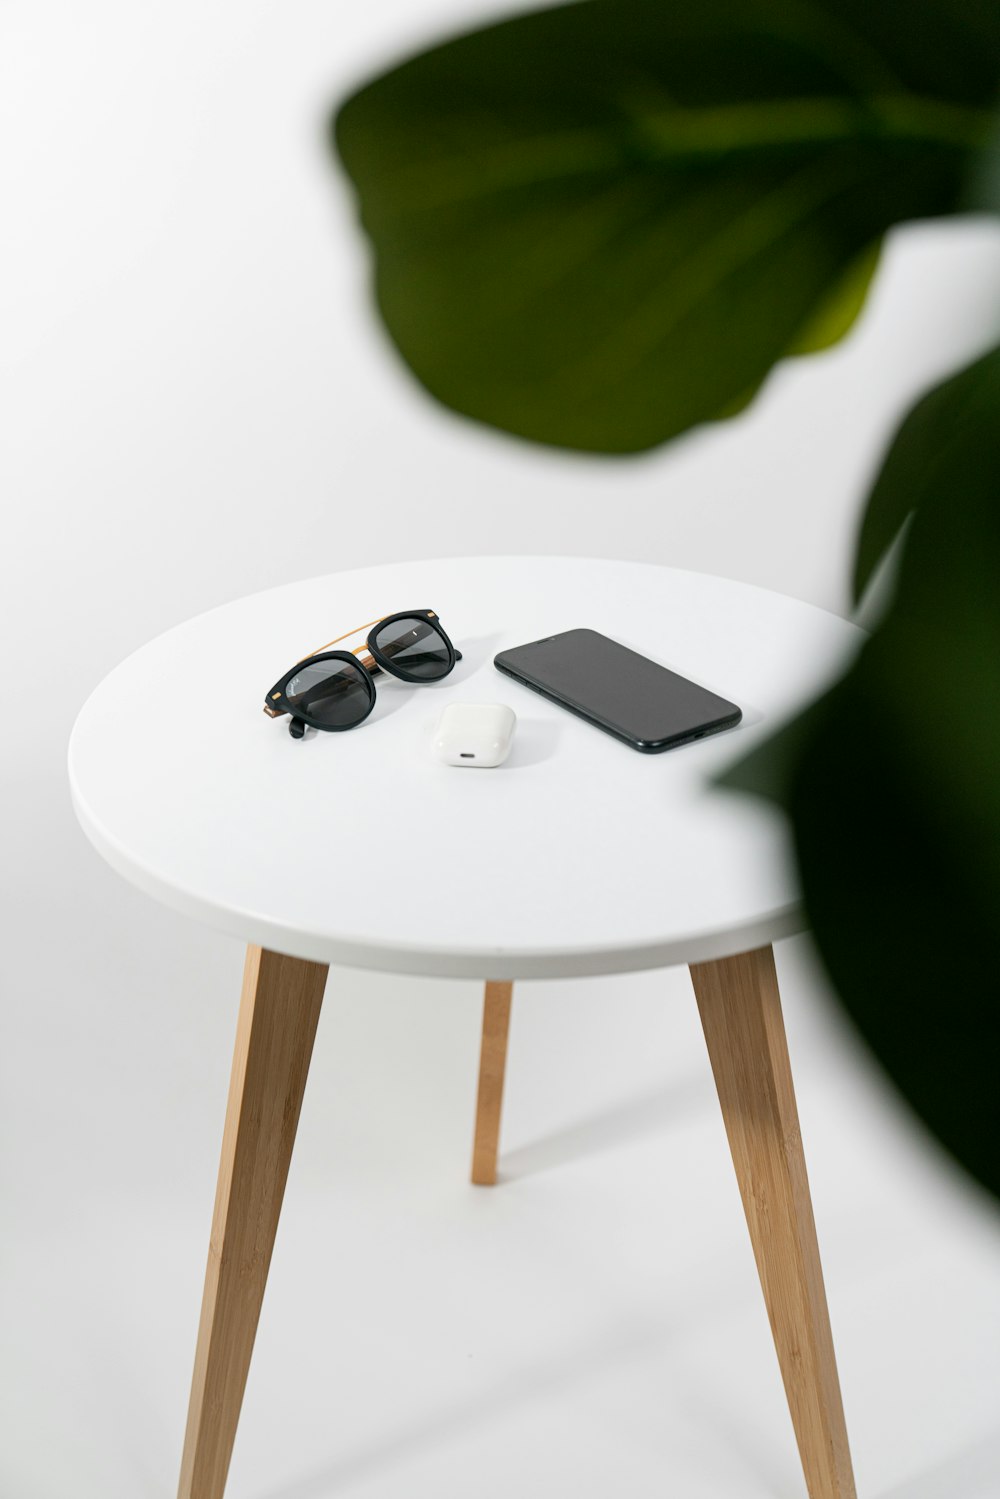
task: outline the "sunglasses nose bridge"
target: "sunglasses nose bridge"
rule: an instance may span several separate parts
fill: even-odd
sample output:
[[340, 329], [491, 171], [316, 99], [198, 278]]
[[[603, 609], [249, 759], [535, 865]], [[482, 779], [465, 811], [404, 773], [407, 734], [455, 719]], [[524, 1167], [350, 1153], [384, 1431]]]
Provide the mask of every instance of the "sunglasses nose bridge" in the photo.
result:
[[[357, 657], [360, 665], [373, 674], [379, 673], [381, 668], [371, 655], [367, 643], [353, 649], [351, 654]], [[362, 656], [361, 652], [367, 652]]]

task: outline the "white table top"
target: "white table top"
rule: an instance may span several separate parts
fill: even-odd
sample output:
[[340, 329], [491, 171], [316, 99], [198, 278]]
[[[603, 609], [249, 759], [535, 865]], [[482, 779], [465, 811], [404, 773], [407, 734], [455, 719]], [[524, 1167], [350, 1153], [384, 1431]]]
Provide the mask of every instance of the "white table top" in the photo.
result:
[[[608, 973], [708, 959], [765, 944], [802, 928], [784, 820], [763, 802], [712, 788], [711, 776], [758, 741], [833, 676], [862, 638], [855, 626], [816, 608], [745, 584], [651, 565], [570, 558], [485, 558], [396, 564], [316, 578], [242, 599], [176, 627], [130, 656], [96, 689], [77, 718], [68, 753], [75, 811], [93, 844], [122, 875], [164, 903], [253, 943], [314, 960], [409, 973], [496, 979]], [[738, 729], [659, 755], [642, 755], [494, 670], [497, 651], [575, 626], [592, 626], [741, 705], [745, 719]], [[290, 738], [286, 719], [271, 720], [261, 712], [265, 692], [303, 653], [355, 624], [410, 607], [434, 610], [465, 658], [440, 685], [415, 686], [378, 674], [376, 709], [357, 730]], [[498, 769], [448, 768], [431, 754], [432, 731], [447, 702], [507, 702], [519, 716], [511, 758]]]

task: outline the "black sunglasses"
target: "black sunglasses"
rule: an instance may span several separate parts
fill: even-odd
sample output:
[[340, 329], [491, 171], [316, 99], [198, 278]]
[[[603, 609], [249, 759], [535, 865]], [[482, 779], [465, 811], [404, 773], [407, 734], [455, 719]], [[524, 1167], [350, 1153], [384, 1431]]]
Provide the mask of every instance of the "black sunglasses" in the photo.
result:
[[[373, 677], [380, 669], [406, 682], [421, 683], [437, 681], [448, 675], [461, 657], [444, 631], [434, 611], [419, 610], [394, 614], [355, 628], [305, 656], [270, 689], [263, 709], [271, 718], [291, 714], [289, 733], [301, 740], [307, 725], [323, 731], [341, 731], [356, 727], [371, 713], [377, 697]], [[365, 644], [349, 652], [326, 649], [364, 629], [371, 629]], [[359, 660], [357, 653], [367, 651], [368, 655]]]

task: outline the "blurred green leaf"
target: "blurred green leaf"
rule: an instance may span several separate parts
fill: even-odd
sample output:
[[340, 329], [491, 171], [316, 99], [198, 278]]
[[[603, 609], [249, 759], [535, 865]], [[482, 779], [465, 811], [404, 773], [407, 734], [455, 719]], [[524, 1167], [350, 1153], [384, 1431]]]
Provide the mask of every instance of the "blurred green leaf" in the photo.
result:
[[798, 720], [732, 772], [726, 781], [782, 800], [791, 815], [805, 903], [820, 951], [844, 1005], [892, 1078], [930, 1128], [977, 1179], [1000, 1196], [1000, 960], [1000, 355], [993, 353], [925, 398], [903, 425], [875, 488], [871, 525], [885, 538], [905, 508], [914, 507], [891, 606], [845, 678]]
[[807, 355], [830, 347], [846, 335], [862, 311], [879, 263], [882, 241], [878, 241], [848, 266], [846, 271], [819, 300], [808, 321], [784, 352], [785, 356]]
[[912, 510], [947, 492], [966, 499], [972, 491], [986, 491], [985, 502], [999, 503], [997, 458], [1000, 429], [1000, 349], [996, 349], [930, 392], [907, 415], [894, 441], [865, 507], [858, 543], [853, 584], [856, 602], [860, 598], [877, 566]]
[[815, 734], [817, 724], [826, 722], [825, 699], [818, 699], [774, 732], [752, 751], [745, 754], [718, 776], [717, 783], [726, 788], [750, 793], [786, 805], [795, 772]]
[[973, 163], [965, 199], [965, 205], [969, 211], [980, 211], [994, 214], [1000, 212], [1000, 110], [994, 115], [994, 124], [984, 150]]
[[376, 80], [345, 102], [336, 119], [336, 145], [359, 193], [363, 222], [375, 245], [377, 298], [385, 323], [410, 367], [436, 397], [458, 411], [534, 440], [601, 452], [637, 452], [745, 404], [778, 358], [792, 350], [823, 345], [844, 332], [861, 303], [869, 257], [886, 229], [903, 220], [955, 211], [971, 161], [987, 137], [1000, 74], [1000, 7], [990, 0], [700, 0], [696, 7], [653, 0], [586, 0], [514, 19], [439, 46]]

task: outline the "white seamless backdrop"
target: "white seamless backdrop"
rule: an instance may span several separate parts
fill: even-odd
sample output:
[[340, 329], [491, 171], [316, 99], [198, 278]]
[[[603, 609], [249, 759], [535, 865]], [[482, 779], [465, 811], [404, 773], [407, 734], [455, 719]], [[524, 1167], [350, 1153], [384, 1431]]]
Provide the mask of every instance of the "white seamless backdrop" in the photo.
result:
[[[106, 870], [72, 821], [63, 768], [68, 729], [88, 692], [125, 653], [190, 614], [270, 584], [377, 560], [479, 552], [552, 552], [657, 560], [749, 580], [842, 612], [858, 505], [889, 430], [915, 393], [995, 337], [1000, 286], [1000, 233], [994, 224], [917, 225], [891, 237], [866, 315], [842, 347], [780, 368], [747, 414], [638, 461], [596, 461], [531, 449], [462, 422], [430, 403], [402, 368], [370, 313], [367, 262], [348, 192], [324, 151], [323, 118], [338, 94], [407, 47], [509, 8], [455, 0], [317, 4], [9, 0], [0, 17], [2, 643], [9, 712], [0, 748], [3, 798], [3, 1335], [0, 1339], [0, 1496], [21, 1499], [159, 1499], [174, 1492], [242, 958], [237, 944], [156, 907]], [[685, 974], [519, 988], [505, 1131], [506, 1186], [492, 1194], [465, 1187], [479, 1011], [475, 986], [333, 973], [229, 1489], [231, 1499], [468, 1494], [610, 1494], [762, 1499], [800, 1493], [794, 1449]], [[996, 1499], [999, 1276], [997, 1219], [899, 1112], [829, 1005], [804, 941], [778, 952], [861, 1492], [879, 1499]], [[196, 682], [187, 701], [162, 705], [197, 725], [208, 709]], [[288, 857], [295, 832], [277, 822], [273, 857]], [[157, 725], [133, 723], [136, 755]]]

